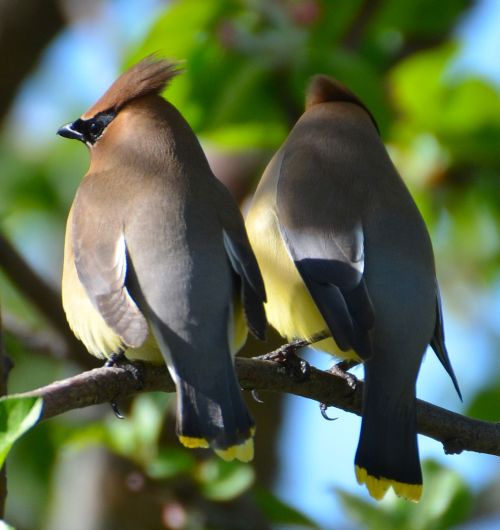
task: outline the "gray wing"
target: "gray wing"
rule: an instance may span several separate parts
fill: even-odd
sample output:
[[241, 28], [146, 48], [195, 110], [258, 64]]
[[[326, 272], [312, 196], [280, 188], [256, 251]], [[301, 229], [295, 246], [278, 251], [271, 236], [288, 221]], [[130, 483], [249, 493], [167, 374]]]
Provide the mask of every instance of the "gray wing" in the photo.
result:
[[256, 337], [265, 341], [267, 321], [263, 304], [266, 300], [266, 297], [264, 285], [257, 262], [248, 242], [243, 241], [223, 230], [223, 234], [224, 246], [233, 270], [237, 274], [241, 288], [241, 294], [245, 315], [249, 328]]
[[224, 247], [234, 273], [236, 283], [240, 288], [242, 304], [249, 329], [258, 339], [265, 340], [267, 321], [263, 304], [267, 301], [264, 284], [258, 264], [248, 239], [243, 218], [237, 205], [227, 189], [220, 181], [214, 179], [216, 190], [216, 196], [219, 218], [223, 228], [223, 239]]
[[280, 231], [289, 253], [340, 349], [345, 351], [353, 348], [362, 359], [369, 358], [373, 353], [370, 331], [374, 323], [374, 311], [363, 276], [364, 266], [364, 239], [361, 215], [345, 207], [333, 185], [333, 178], [328, 174], [318, 175], [322, 171], [331, 171], [331, 166], [326, 165], [320, 154], [310, 149], [294, 149], [289, 153], [285, 153], [279, 169], [277, 188], [277, 212]]
[[94, 212], [91, 203], [85, 204], [85, 200], [80, 193], [75, 201], [72, 226], [74, 259], [78, 276], [92, 303], [99, 312], [108, 326], [120, 336], [125, 344], [130, 347], [138, 347], [142, 345], [148, 335], [148, 326], [146, 320], [131, 297], [125, 285], [127, 270], [127, 256], [125, 239], [119, 224], [110, 219], [102, 219], [99, 212]]

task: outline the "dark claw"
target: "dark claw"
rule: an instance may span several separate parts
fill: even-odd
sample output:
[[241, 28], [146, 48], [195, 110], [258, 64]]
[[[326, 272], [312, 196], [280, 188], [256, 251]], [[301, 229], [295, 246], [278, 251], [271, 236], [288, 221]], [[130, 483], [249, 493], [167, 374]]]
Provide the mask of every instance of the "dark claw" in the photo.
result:
[[263, 404], [264, 402], [260, 397], [257, 390], [253, 389], [252, 391], [251, 389], [251, 395], [255, 402], [259, 403]]
[[324, 403], [319, 403], [320, 409], [321, 414], [324, 419], [330, 421], [334, 421], [338, 419], [339, 418], [335, 418], [329, 417], [327, 413], [328, 405]]
[[125, 419], [125, 417], [121, 412], [116, 402], [111, 400], [110, 405], [116, 418], [121, 419]]

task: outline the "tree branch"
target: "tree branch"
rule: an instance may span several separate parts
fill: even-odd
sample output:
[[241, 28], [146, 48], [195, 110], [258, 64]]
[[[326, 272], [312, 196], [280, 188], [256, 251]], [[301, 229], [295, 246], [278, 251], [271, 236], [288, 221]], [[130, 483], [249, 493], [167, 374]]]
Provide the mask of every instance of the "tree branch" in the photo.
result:
[[[44, 399], [43, 420], [73, 409], [100, 403], [120, 400], [142, 391], [174, 391], [175, 387], [165, 367], [139, 363], [133, 363], [142, 371], [143, 387], [139, 389], [133, 375], [125, 369], [119, 367], [95, 369], [17, 396], [39, 396]], [[282, 365], [275, 362], [256, 359], [236, 358], [236, 366], [241, 386], [247, 390], [267, 391], [289, 393], [315, 400], [360, 415], [361, 408], [363, 383], [359, 381], [354, 392], [343, 378], [311, 367], [309, 376], [304, 382], [298, 382], [291, 379]], [[452, 453], [467, 450], [500, 456], [500, 425], [466, 417], [423, 401], [418, 400], [417, 409], [418, 432], [443, 443], [446, 453]]]
[[59, 0], [25, 0], [21, 2], [13, 0], [1, 0], [0, 5], [0, 49], [9, 50], [9, 54], [3, 53], [0, 60], [2, 75], [2, 83], [0, 83], [0, 121], [3, 120], [22, 81], [35, 65], [48, 42], [63, 28], [64, 22]]

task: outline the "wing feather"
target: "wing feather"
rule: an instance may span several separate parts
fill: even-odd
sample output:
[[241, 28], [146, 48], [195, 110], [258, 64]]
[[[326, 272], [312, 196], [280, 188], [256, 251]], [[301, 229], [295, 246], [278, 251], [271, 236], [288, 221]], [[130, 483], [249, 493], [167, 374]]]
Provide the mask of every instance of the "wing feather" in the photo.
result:
[[143, 344], [148, 334], [148, 326], [146, 320], [131, 297], [125, 285], [127, 270], [127, 256], [125, 239], [119, 225], [109, 222], [104, 227], [99, 225], [99, 220], [84, 208], [83, 200], [80, 194], [75, 203], [73, 219], [73, 249], [76, 269], [80, 280], [93, 305], [99, 312], [108, 326], [117, 333], [128, 347], [136, 348]]
[[[289, 154], [285, 153], [279, 171], [277, 194], [277, 212], [280, 231], [289, 253], [340, 349], [344, 351], [354, 349], [364, 360], [373, 354], [370, 333], [374, 323], [374, 311], [363, 276], [364, 268], [364, 234], [360, 216], [335, 202], [329, 178], [314, 178], [323, 166], [321, 157], [311, 149], [295, 149]], [[344, 217], [338, 214], [345, 210]]]

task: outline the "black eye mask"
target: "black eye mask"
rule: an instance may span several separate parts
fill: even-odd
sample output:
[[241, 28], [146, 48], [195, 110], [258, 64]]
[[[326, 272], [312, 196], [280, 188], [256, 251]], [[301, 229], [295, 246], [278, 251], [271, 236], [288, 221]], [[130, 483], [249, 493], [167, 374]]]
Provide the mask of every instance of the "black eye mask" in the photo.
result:
[[65, 125], [58, 130], [58, 134], [64, 137], [79, 140], [87, 144], [93, 145], [101, 136], [103, 132], [116, 115], [115, 110], [109, 110], [98, 113], [92, 118], [87, 120], [77, 119], [72, 123]]
[[114, 111], [107, 111], [96, 114], [96, 116], [88, 120], [77, 119], [73, 124], [73, 128], [77, 131], [81, 133], [84, 141], [93, 145], [100, 137], [105, 129], [114, 118], [116, 114]]

